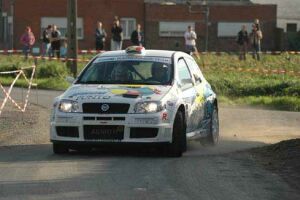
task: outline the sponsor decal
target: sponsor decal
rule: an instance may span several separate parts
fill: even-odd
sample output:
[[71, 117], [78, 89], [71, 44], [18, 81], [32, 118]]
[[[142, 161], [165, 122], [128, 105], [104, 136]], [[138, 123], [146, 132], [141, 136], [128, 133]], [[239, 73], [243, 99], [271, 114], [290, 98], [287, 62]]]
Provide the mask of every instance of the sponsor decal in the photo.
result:
[[137, 61], [154, 62], [158, 62], [162, 63], [171, 64], [172, 63], [171, 58], [163, 57], [158, 57], [142, 56], [138, 56], [122, 55], [124, 56], [108, 57], [100, 57], [95, 60], [94, 63], [108, 62], [111, 61]]
[[149, 96], [155, 94], [161, 95], [162, 92], [158, 88], [149, 86], [143, 86], [129, 85], [127, 86], [121, 86], [117, 88], [114, 88], [110, 90], [111, 93], [116, 95], [137, 96]]

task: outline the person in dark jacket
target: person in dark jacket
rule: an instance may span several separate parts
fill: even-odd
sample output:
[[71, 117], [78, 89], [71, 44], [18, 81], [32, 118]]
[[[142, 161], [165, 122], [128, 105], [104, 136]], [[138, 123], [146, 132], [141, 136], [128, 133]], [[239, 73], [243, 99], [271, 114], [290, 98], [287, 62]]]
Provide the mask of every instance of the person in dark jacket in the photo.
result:
[[121, 50], [122, 48], [123, 32], [123, 30], [121, 26], [120, 27], [120, 23], [119, 20], [115, 20], [113, 26], [111, 30], [112, 35], [111, 44], [111, 50]]
[[50, 42], [51, 40], [51, 47], [54, 55], [55, 53], [58, 59], [59, 57], [60, 59], [60, 54], [61, 38], [61, 34], [59, 30], [58, 30], [56, 25], [52, 25], [53, 29], [51, 35]]
[[43, 31], [42, 38], [42, 53], [43, 57], [47, 55], [50, 57], [51, 55], [51, 45], [50, 41], [52, 29], [52, 26], [50, 25], [48, 25], [46, 29]]
[[141, 31], [141, 25], [139, 24], [137, 24], [136, 30], [133, 31], [131, 35], [131, 41], [133, 45], [139, 46], [143, 46], [143, 35]]
[[106, 38], [107, 35], [105, 30], [102, 26], [102, 23], [101, 22], [97, 22], [97, 27], [95, 32], [96, 40], [96, 50], [102, 50], [104, 49], [104, 45]]
[[247, 49], [249, 40], [248, 33], [246, 29], [246, 27], [247, 26], [243, 25], [241, 30], [238, 33], [238, 35], [237, 42], [240, 48], [239, 47], [240, 52], [239, 59], [242, 60], [246, 60]]

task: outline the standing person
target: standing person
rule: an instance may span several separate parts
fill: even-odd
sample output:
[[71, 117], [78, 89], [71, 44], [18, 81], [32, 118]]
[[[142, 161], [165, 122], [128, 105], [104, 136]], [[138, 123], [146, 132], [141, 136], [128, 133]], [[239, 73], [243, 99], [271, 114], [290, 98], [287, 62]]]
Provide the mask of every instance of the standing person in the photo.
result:
[[197, 58], [199, 57], [198, 52], [196, 45], [196, 41], [197, 37], [196, 33], [194, 32], [191, 26], [188, 26], [188, 28], [184, 35], [186, 48], [188, 54], [193, 54], [197, 56]]
[[120, 22], [119, 20], [115, 20], [113, 26], [111, 30], [112, 35], [111, 46], [111, 50], [121, 50], [122, 48], [123, 32], [123, 30], [121, 26], [120, 27]]
[[24, 33], [23, 34], [20, 39], [20, 41], [23, 45], [23, 51], [26, 61], [28, 58], [28, 54], [30, 53], [31, 49], [35, 42], [35, 37], [29, 26], [27, 26]]
[[51, 40], [51, 46], [53, 54], [56, 54], [57, 58], [60, 58], [60, 54], [61, 38], [61, 34], [59, 30], [58, 30], [56, 25], [51, 26], [53, 27], [52, 34], [51, 32], [51, 37], [50, 42]]
[[253, 24], [252, 27], [252, 31], [250, 35], [251, 40], [251, 44], [253, 48], [253, 58], [258, 60], [259, 62], [260, 58], [261, 44], [262, 34], [261, 30], [259, 30], [257, 25], [255, 24]]
[[52, 30], [52, 26], [50, 25], [48, 25], [46, 29], [43, 31], [42, 38], [42, 55], [43, 57], [47, 55], [50, 57], [51, 55], [51, 46], [50, 39]]
[[131, 35], [131, 41], [133, 45], [140, 46], [144, 46], [142, 45], [143, 41], [143, 35], [141, 29], [141, 25], [139, 24], [137, 24], [136, 30], [133, 31]]
[[254, 19], [254, 25], [256, 25], [257, 29], [260, 30], [261, 30], [261, 28], [260, 24], [259, 19]]
[[240, 52], [239, 59], [242, 60], [246, 60], [246, 56], [248, 44], [249, 40], [248, 33], [246, 29], [246, 27], [247, 26], [243, 25], [241, 30], [238, 33], [238, 35], [237, 42], [240, 48], [239, 47]]
[[96, 40], [96, 50], [102, 50], [104, 49], [104, 45], [105, 41], [107, 35], [104, 28], [102, 28], [102, 24], [101, 22], [97, 22], [97, 27], [95, 32]]
[[61, 41], [62, 45], [61, 43], [60, 52], [60, 57], [62, 58], [66, 58], [67, 54], [67, 40], [65, 39]]

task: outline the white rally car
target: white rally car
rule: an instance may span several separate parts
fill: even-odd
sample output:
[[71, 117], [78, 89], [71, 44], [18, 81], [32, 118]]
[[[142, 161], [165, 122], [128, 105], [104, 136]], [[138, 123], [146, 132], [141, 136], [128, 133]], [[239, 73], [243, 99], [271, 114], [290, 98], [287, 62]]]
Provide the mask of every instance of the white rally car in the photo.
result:
[[142, 47], [133, 46], [121, 51], [112, 51], [103, 53], [93, 58], [74, 81], [71, 87], [60, 96], [55, 99], [51, 119], [50, 139], [53, 144], [53, 150], [55, 154], [65, 153], [72, 149], [78, 149], [83, 146], [92, 147], [103, 144], [137, 143], [144, 144], [161, 144], [170, 156], [181, 156], [186, 149], [187, 139], [199, 139], [207, 144], [217, 144], [219, 136], [219, 130], [218, 107], [216, 95], [212, 90], [210, 85], [203, 76], [194, 58], [184, 52], [156, 50], [146, 50]]

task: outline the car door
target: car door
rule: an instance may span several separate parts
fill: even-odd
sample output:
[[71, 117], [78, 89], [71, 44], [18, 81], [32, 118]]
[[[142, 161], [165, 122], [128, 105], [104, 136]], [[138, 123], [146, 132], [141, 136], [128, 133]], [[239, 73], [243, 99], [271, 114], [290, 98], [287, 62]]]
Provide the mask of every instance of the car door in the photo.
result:
[[196, 98], [196, 90], [195, 90], [193, 81], [191, 73], [184, 59], [185, 58], [179, 58], [177, 64], [178, 76], [177, 81], [178, 79], [178, 85], [182, 92], [182, 98], [185, 104], [186, 116], [187, 128], [187, 132], [190, 132], [195, 130], [196, 128], [193, 121], [192, 116], [193, 111]]
[[199, 67], [193, 58], [189, 57], [186, 57], [184, 58], [192, 74], [192, 77], [195, 84], [194, 83], [194, 87], [196, 91], [196, 97], [195, 101], [193, 105], [194, 106], [192, 110], [191, 116], [192, 120], [192, 126], [196, 128], [194, 129], [198, 129], [201, 128], [201, 123], [199, 123], [203, 120], [205, 112], [204, 106], [205, 102], [205, 94], [204, 96], [205, 90], [205, 84], [206, 84], [202, 74], [199, 68]]

